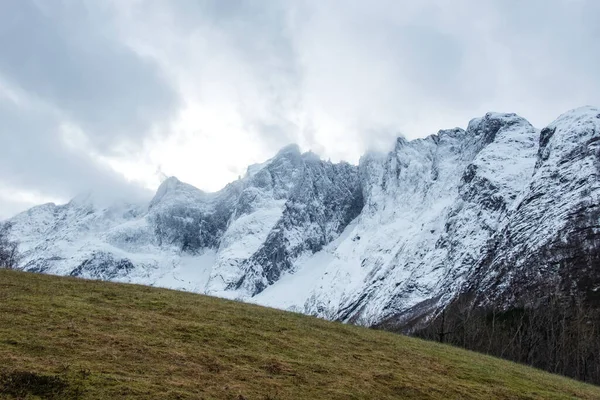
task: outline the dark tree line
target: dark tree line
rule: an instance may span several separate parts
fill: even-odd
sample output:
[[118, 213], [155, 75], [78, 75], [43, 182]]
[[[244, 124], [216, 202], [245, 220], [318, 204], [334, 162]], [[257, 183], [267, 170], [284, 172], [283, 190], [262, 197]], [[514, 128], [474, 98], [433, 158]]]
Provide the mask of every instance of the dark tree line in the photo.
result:
[[0, 223], [0, 268], [10, 269], [16, 268], [19, 260], [18, 243], [15, 241], [10, 240], [9, 234], [12, 227], [11, 223]]
[[473, 307], [471, 298], [467, 295], [462, 295], [434, 319], [427, 327], [416, 332], [416, 336], [447, 343], [468, 349], [500, 357], [591, 383], [600, 384], [600, 309], [587, 305], [583, 300], [574, 297], [568, 298], [557, 296], [551, 296], [541, 301], [525, 303], [507, 310], [490, 307]]

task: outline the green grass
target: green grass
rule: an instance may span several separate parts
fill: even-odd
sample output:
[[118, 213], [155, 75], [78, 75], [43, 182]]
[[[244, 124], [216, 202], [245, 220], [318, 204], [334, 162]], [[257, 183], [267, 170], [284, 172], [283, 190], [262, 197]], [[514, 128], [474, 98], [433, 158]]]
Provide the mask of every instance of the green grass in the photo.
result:
[[600, 399], [599, 388], [505, 361], [451, 347], [384, 332], [330, 322], [297, 314], [188, 293], [133, 285], [118, 284], [0, 270], [0, 399], [24, 398], [75, 399], [337, 399]]

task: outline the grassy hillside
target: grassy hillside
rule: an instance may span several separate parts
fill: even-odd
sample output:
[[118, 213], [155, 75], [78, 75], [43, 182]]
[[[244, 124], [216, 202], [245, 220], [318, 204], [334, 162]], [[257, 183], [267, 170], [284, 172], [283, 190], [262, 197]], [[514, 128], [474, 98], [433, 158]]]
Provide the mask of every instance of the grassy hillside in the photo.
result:
[[138, 286], [89, 281], [0, 270], [0, 398], [101, 399], [377, 399], [560, 399], [567, 398], [600, 399], [600, 389], [512, 363], [446, 346], [383, 332], [328, 322], [300, 315], [188, 293]]

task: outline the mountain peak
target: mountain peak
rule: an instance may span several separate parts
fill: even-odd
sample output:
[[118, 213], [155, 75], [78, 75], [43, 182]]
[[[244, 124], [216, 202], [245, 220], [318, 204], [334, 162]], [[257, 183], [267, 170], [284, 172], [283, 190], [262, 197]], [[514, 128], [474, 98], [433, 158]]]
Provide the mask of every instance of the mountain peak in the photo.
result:
[[514, 113], [508, 113], [488, 112], [482, 117], [472, 119], [467, 126], [466, 133], [467, 140], [474, 144], [477, 149], [480, 149], [495, 141], [498, 134], [501, 130], [510, 128], [516, 132], [523, 132], [528, 131], [534, 128], [526, 119]]
[[279, 150], [276, 156], [276, 157], [289, 154], [300, 155], [301, 153], [300, 148], [298, 144], [293, 143], [285, 146]]
[[494, 130], [498, 130], [501, 126], [520, 123], [531, 124], [526, 119], [514, 113], [487, 112], [484, 116], [472, 119], [469, 123], [466, 131], [472, 133], [479, 134], [485, 131]]
[[276, 155], [269, 159], [261, 163], [256, 163], [248, 166], [246, 172], [246, 177], [250, 177], [255, 175], [259, 172], [265, 167], [269, 165], [273, 162], [277, 160], [286, 159], [299, 159], [302, 155], [300, 148], [297, 144], [288, 144], [279, 150]]
[[164, 186], [165, 187], [174, 187], [181, 183], [181, 182], [178, 178], [174, 176], [170, 176], [163, 180], [160, 185], [159, 188]]
[[585, 120], [590, 121], [595, 121], [600, 120], [600, 108], [592, 106], [583, 106], [568, 111], [562, 114], [554, 121], [548, 127], [553, 127], [559, 124], [577, 124]]
[[181, 192], [192, 193], [195, 195], [201, 195], [205, 193], [197, 188], [189, 184], [182, 182], [177, 178], [172, 176], [163, 181], [157, 190], [155, 195], [150, 203], [150, 208], [151, 208], [162, 201], [168, 196], [174, 193]]

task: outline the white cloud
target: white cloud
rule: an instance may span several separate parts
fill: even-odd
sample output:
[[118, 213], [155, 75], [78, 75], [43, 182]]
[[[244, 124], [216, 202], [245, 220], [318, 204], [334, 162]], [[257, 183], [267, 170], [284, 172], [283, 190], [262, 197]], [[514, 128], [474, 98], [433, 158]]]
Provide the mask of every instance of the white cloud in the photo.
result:
[[[0, 24], [7, 27], [0, 36], [7, 50], [0, 54], [0, 116], [6, 121], [0, 132], [3, 144], [0, 181], [22, 192], [35, 192], [47, 197], [68, 198], [93, 186], [110, 192], [109, 187], [155, 188], [163, 171], [207, 190], [215, 190], [244, 173], [246, 165], [269, 158], [283, 145], [294, 142], [327, 158], [355, 162], [367, 148], [385, 149], [400, 132], [410, 138], [421, 137], [441, 129], [460, 126], [490, 110], [517, 112], [541, 128], [565, 110], [585, 104], [600, 104], [599, 52], [595, 51], [600, 35], [600, 3], [593, 0], [492, 0], [358, 1], [310, 0], [287, 2], [160, 0], [86, 1], [85, 6], [59, 0], [54, 8], [40, 10], [36, 2], [25, 1], [0, 5]], [[9, 199], [17, 198], [3, 193], [0, 206]]]

